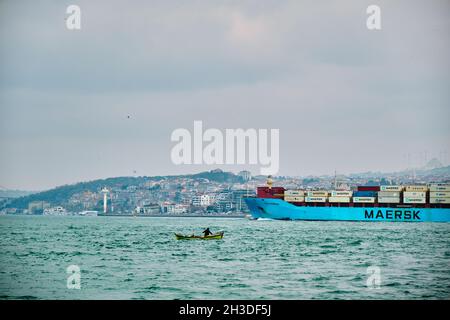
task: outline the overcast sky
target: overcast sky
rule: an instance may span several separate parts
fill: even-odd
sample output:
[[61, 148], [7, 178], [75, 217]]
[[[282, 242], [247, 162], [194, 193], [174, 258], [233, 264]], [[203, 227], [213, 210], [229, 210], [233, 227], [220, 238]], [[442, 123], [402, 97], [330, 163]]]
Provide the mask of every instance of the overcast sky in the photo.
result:
[[[177, 166], [171, 163], [170, 151], [174, 144], [169, 138], [175, 128], [193, 129], [193, 120], [202, 120], [205, 128], [280, 128], [280, 175], [330, 174], [369, 171], [393, 171], [408, 167], [407, 153], [419, 166], [426, 157], [438, 157], [450, 150], [450, 64], [450, 5], [448, 1], [297, 1], [166, 1], [0, 1], [0, 187], [33, 190], [41, 190], [68, 183], [115, 176], [180, 174], [212, 169], [218, 166]], [[366, 28], [366, 7], [374, 3], [381, 7], [382, 30], [372, 32]], [[66, 9], [71, 3], [81, 6], [81, 30], [71, 31], [66, 28]], [[222, 169], [237, 171], [243, 166], [222, 166]], [[250, 166], [253, 173], [259, 173], [258, 166]]]

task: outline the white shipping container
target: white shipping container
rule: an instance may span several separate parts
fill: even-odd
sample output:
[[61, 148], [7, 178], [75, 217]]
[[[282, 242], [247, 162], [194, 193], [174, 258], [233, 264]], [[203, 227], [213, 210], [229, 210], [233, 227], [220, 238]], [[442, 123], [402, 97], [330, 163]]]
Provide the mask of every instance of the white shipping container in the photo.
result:
[[302, 196], [285, 196], [284, 199], [285, 201], [290, 202], [304, 202], [304, 197]]
[[378, 203], [400, 203], [400, 198], [398, 197], [379, 197], [378, 199]]
[[309, 196], [305, 198], [305, 201], [308, 202], [326, 202], [327, 198], [328, 197], [309, 197]]
[[334, 197], [351, 197], [353, 193], [352, 191], [338, 191], [334, 190], [336, 191], [331, 191], [331, 196]]
[[406, 198], [413, 198], [417, 197], [420, 198], [425, 198], [426, 196], [426, 192], [417, 192], [419, 191], [411, 192], [406, 191], [404, 192], [403, 193], [403, 197]]
[[427, 186], [419, 185], [410, 185], [405, 187], [405, 191], [410, 192], [424, 192], [428, 191], [428, 187]]
[[433, 204], [450, 204], [450, 198], [441, 198], [433, 197], [431, 198], [430, 199], [430, 203]]
[[330, 202], [337, 203], [349, 203], [350, 201], [350, 197], [336, 196], [334, 197], [332, 196], [328, 198], [329, 203]]
[[380, 191], [395, 191], [399, 192], [403, 190], [403, 186], [395, 186], [387, 185], [383, 185], [381, 186], [380, 187]]
[[285, 190], [284, 195], [291, 196], [304, 196], [304, 191], [302, 190]]
[[308, 191], [307, 194], [308, 197], [327, 197], [328, 195], [328, 191]]
[[378, 192], [378, 197], [400, 197], [400, 192], [390, 191], [382, 191]]
[[422, 203], [422, 204], [426, 203], [426, 198], [424, 197], [407, 197], [403, 199], [403, 203]]
[[450, 192], [450, 186], [441, 186], [431, 185], [429, 189], [432, 192], [436, 192], [441, 191], [446, 192]]
[[439, 198], [450, 198], [450, 192], [430, 192], [430, 197]]
[[375, 201], [375, 197], [353, 197], [353, 202], [356, 203], [374, 203]]

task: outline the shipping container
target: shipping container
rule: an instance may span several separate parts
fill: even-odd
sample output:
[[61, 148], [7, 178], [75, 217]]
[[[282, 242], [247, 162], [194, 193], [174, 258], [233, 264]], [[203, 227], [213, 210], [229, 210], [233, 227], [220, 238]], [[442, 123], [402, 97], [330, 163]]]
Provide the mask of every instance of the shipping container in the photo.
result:
[[328, 191], [308, 191], [307, 194], [308, 197], [327, 197], [328, 195]]
[[257, 190], [259, 190], [267, 192], [281, 193], [284, 192], [285, 188], [283, 187], [270, 187], [272, 188], [265, 186], [263, 187], [257, 187]]
[[375, 197], [353, 197], [353, 202], [356, 203], [374, 203], [375, 201]]
[[400, 203], [400, 198], [398, 197], [379, 197], [378, 199], [378, 203]]
[[426, 198], [424, 197], [406, 197], [403, 199], [403, 203], [407, 204], [408, 203], [413, 204], [415, 203], [420, 204], [418, 203], [422, 204], [426, 203]]
[[433, 204], [450, 204], [450, 198], [443, 198], [431, 197], [430, 199], [430, 203]]
[[285, 190], [284, 195], [287, 196], [304, 196], [304, 193], [306, 193], [302, 190]]
[[378, 197], [400, 197], [400, 192], [392, 191], [382, 191], [378, 192]]
[[426, 192], [412, 191], [407, 191], [403, 192], [403, 197], [406, 198], [425, 198], [426, 196]]
[[352, 191], [331, 191], [331, 196], [334, 197], [351, 197], [353, 193]]
[[355, 191], [353, 194], [354, 197], [375, 197], [377, 196], [377, 192], [373, 191]]
[[410, 185], [405, 187], [405, 191], [410, 192], [424, 192], [428, 191], [428, 187], [423, 185]]
[[450, 192], [450, 186], [445, 186], [431, 185], [429, 189], [430, 191], [435, 192], [441, 191], [446, 192]]
[[380, 186], [358, 186], [357, 189], [359, 191], [380, 191]]
[[258, 187], [257, 190], [257, 195], [258, 197], [267, 198], [273, 198], [279, 196], [283, 196], [284, 190], [286, 190], [282, 187], [271, 187], [273, 188], [265, 187]]
[[302, 196], [285, 196], [284, 199], [285, 201], [290, 202], [304, 202], [305, 198]]
[[430, 197], [439, 198], [450, 198], [450, 192], [430, 192]]
[[381, 187], [380, 185], [380, 191], [394, 191], [399, 192], [403, 190], [403, 186], [386, 185], [382, 185]]
[[327, 198], [328, 197], [311, 197], [309, 196], [305, 198], [305, 201], [308, 202], [326, 202]]
[[270, 196], [270, 194], [263, 190], [258, 189], [257, 192], [257, 196], [260, 197], [267, 197], [269, 194]]
[[332, 203], [349, 203], [351, 198], [350, 197], [338, 196], [332, 196], [328, 198], [328, 201]]

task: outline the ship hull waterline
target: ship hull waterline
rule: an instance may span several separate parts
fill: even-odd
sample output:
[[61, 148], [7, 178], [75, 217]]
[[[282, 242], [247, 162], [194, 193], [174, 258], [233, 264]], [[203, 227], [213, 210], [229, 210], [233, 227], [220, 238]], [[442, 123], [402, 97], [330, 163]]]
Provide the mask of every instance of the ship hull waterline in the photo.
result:
[[376, 221], [399, 222], [450, 222], [450, 208], [405, 208], [375, 207], [329, 207], [297, 206], [281, 199], [267, 198], [245, 198], [245, 201], [254, 219], [262, 218], [280, 220], [300, 220], [323, 221]]

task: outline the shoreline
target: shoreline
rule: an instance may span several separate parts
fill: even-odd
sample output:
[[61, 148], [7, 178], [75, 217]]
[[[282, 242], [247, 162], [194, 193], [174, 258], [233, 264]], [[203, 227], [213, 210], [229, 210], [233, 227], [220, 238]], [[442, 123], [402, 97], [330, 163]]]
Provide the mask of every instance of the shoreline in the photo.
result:
[[224, 216], [216, 215], [194, 215], [196, 214], [190, 215], [139, 215], [119, 214], [110, 215], [108, 214], [99, 214], [96, 216], [103, 217], [159, 217], [180, 218], [197, 218], [201, 217], [208, 218], [245, 218], [245, 215], [222, 215]]
[[225, 216], [211, 215], [140, 215], [118, 214], [110, 215], [101, 214], [93, 216], [71, 215], [38, 215], [18, 214], [3, 214], [5, 215], [0, 215], [0, 217], [9, 217], [13, 216], [30, 217], [157, 217], [180, 218], [202, 218], [200, 217], [209, 218], [246, 218], [246, 215], [229, 215]]

